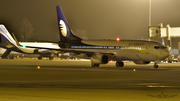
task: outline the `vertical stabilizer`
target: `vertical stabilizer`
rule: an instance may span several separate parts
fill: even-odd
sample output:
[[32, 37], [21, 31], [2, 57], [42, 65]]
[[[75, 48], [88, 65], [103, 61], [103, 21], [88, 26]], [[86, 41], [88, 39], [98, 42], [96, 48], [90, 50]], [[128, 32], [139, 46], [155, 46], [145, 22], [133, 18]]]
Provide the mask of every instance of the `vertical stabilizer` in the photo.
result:
[[9, 43], [10, 44], [16, 45], [16, 42], [8, 31], [4, 25], [0, 25], [0, 29], [1, 41], [2, 43], [7, 44]]
[[60, 38], [61, 41], [59, 42], [64, 43], [71, 43], [73, 41], [78, 41], [82, 40], [82, 39], [74, 35], [70, 28], [66, 19], [60, 6], [58, 6], [56, 7], [57, 11], [58, 23], [59, 28]]

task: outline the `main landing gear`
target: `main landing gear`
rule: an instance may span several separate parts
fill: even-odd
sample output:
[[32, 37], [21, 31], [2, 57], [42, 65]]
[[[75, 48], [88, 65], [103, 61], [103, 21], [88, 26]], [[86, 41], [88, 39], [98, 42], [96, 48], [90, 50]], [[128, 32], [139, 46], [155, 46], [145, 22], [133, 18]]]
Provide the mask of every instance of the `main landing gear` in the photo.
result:
[[124, 65], [124, 63], [122, 62], [118, 62], [117, 60], [116, 65], [116, 67], [123, 67]]
[[42, 60], [42, 56], [40, 56], [39, 55], [38, 60]]
[[[124, 63], [122, 62], [118, 62], [117, 60], [116, 65], [116, 67], [123, 67], [124, 65]], [[96, 64], [92, 62], [91, 65], [93, 67], [99, 67], [100, 64]], [[158, 63], [154, 63], [154, 67], [153, 65], [154, 68], [158, 68]]]
[[[116, 63], [116, 67], [123, 67], [124, 65], [124, 63], [123, 62], [119, 62], [117, 61]], [[100, 64], [96, 64], [92, 62], [91, 61], [91, 66], [94, 67], [99, 67]]]
[[49, 60], [53, 60], [54, 58], [52, 55], [50, 58], [49, 56]]
[[154, 68], [158, 68], [158, 64], [156, 63], [154, 63]]
[[[55, 58], [52, 56], [48, 58], [50, 59], [48, 60], [53, 60]], [[38, 60], [42, 60], [42, 58], [44, 57], [40, 56], [39, 55]]]
[[91, 65], [93, 67], [99, 67], [99, 64], [96, 64], [92, 62]]

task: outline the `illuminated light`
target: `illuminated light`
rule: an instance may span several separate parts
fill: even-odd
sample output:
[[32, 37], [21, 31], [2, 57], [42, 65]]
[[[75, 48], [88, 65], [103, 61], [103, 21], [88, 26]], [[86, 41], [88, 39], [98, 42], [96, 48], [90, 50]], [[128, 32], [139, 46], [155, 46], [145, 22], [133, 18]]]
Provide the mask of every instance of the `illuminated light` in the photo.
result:
[[134, 73], [136, 70], [137, 69], [133, 69]]
[[26, 48], [26, 46], [24, 45], [21, 47]]
[[120, 38], [116, 38], [116, 41], [120, 41]]
[[37, 66], [37, 69], [40, 69], [40, 66]]
[[112, 60], [109, 62], [114, 62]]

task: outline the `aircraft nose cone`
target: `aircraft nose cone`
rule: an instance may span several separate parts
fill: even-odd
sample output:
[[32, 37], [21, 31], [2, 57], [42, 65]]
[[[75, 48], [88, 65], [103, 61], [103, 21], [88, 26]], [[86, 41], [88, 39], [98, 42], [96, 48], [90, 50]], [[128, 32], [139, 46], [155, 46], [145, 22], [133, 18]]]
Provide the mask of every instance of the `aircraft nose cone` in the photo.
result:
[[166, 49], [163, 53], [164, 58], [167, 58], [169, 55], [169, 51], [167, 50]]

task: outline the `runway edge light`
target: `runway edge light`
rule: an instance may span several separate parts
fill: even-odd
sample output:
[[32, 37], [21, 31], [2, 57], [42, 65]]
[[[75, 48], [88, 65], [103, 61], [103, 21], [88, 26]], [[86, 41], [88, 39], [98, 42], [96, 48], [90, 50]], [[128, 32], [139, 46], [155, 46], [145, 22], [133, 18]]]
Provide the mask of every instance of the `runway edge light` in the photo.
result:
[[37, 66], [37, 69], [40, 69], [40, 66]]

